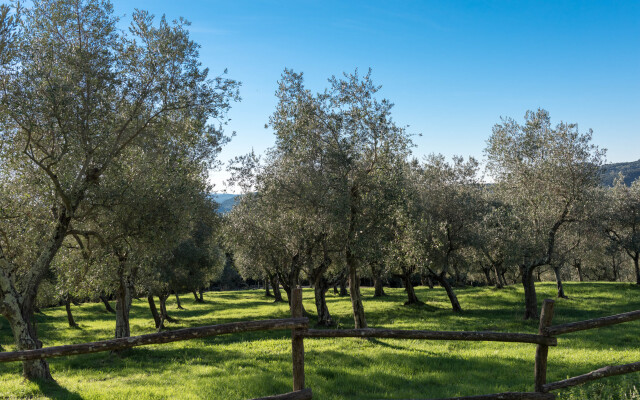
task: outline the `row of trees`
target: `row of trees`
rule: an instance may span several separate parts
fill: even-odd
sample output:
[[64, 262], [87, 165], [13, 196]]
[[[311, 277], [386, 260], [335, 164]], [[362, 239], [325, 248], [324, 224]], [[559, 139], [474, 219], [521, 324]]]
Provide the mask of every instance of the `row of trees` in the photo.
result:
[[[27, 8], [0, 6], [0, 312], [9, 322], [18, 350], [41, 348], [33, 315], [39, 304], [65, 303], [69, 312], [73, 299], [116, 299], [115, 337], [130, 336], [129, 313], [133, 297], [146, 296], [158, 330], [168, 318], [165, 302], [170, 293], [189, 291], [202, 302], [202, 289], [218, 277], [232, 256], [243, 277], [269, 281], [278, 300], [281, 286], [287, 294], [304, 279], [313, 285], [319, 325], [334, 324], [324, 296], [331, 286], [349, 287], [356, 328], [368, 327], [360, 290], [361, 277], [372, 278], [376, 295], [384, 295], [383, 283], [392, 276], [404, 281], [408, 303], [420, 302], [412, 288], [417, 275], [426, 283], [443, 285], [455, 311], [463, 310], [453, 287], [480, 273], [500, 286], [519, 279], [525, 287], [526, 319], [537, 315], [534, 280], [543, 268], [552, 268], [561, 283], [561, 266], [572, 264], [581, 276], [591, 274], [592, 258], [623, 254], [634, 261], [639, 284], [640, 182], [607, 190], [598, 187], [603, 154], [573, 123], [552, 126], [546, 110], [527, 113], [524, 124], [508, 119], [496, 125], [486, 147], [487, 173], [493, 184], [484, 183], [477, 160], [432, 155], [422, 160], [411, 159], [412, 137], [391, 118], [392, 103], [379, 97], [370, 73], [331, 78], [327, 89], [318, 94], [305, 89], [302, 75], [285, 69], [277, 92], [278, 104], [268, 123], [276, 135], [276, 145], [262, 157], [250, 153], [231, 162], [232, 181], [247, 193], [228, 216], [219, 217], [206, 178], [227, 138], [222, 131], [231, 102], [238, 100], [238, 82], [220, 76], [210, 79], [198, 60], [198, 46], [189, 39], [185, 21], [166, 22], [141, 11], [134, 12], [128, 33], [120, 31], [110, 3], [97, 0], [37, 0]], [[46, 360], [24, 361], [25, 378], [52, 379]]]
[[[225, 238], [243, 277], [264, 278], [277, 287], [280, 282], [287, 293], [304, 279], [314, 287], [319, 325], [333, 324], [324, 296], [330, 287], [348, 280], [356, 328], [367, 327], [359, 286], [362, 276], [373, 279], [376, 296], [383, 295], [382, 282], [390, 277], [400, 278], [407, 293], [407, 304], [420, 303], [412, 286], [416, 276], [431, 287], [435, 281], [445, 289], [454, 311], [462, 311], [452, 283], [466, 284], [471, 276], [482, 275], [487, 283], [501, 286], [518, 280], [524, 287], [525, 320], [538, 317], [535, 283], [543, 269], [555, 272], [560, 296], [565, 296], [562, 286], [562, 269], [571, 264], [582, 277], [587, 270], [595, 278], [607, 277], [604, 273], [605, 258], [625, 253], [634, 263], [639, 284], [638, 257], [640, 249], [640, 180], [627, 187], [620, 178], [612, 189], [600, 186], [600, 172], [605, 152], [591, 143], [592, 132], [580, 133], [576, 124], [562, 123], [553, 126], [546, 110], [528, 111], [523, 124], [508, 118], [495, 125], [487, 143], [484, 179], [477, 160], [454, 157], [450, 163], [442, 155], [431, 155], [420, 160], [410, 158], [411, 138], [404, 128], [398, 127], [391, 118], [391, 102], [375, 98], [379, 88], [372, 83], [370, 73], [361, 77], [358, 73], [330, 79], [328, 89], [316, 95], [304, 87], [303, 75], [286, 69], [279, 84], [278, 105], [269, 122], [276, 135], [276, 145], [262, 159], [253, 154], [238, 158], [230, 165], [231, 181], [246, 193], [225, 220]], [[614, 266], [614, 279], [620, 273]]]

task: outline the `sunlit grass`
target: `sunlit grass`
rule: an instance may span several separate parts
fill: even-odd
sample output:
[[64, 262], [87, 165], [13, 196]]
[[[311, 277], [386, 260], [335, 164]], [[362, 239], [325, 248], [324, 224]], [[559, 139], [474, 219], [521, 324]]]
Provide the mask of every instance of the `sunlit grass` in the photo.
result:
[[[50, 359], [55, 384], [31, 383], [22, 381], [20, 363], [0, 363], [0, 398], [113, 399], [247, 399], [291, 391], [291, 344], [289, 331], [247, 333], [136, 348], [119, 355], [104, 353]], [[534, 344], [336, 338], [305, 340], [306, 385], [314, 390], [314, 399], [382, 399], [431, 398], [533, 390]], [[464, 313], [452, 314], [445, 292], [440, 289], [417, 288], [417, 296], [427, 304], [419, 306], [404, 306], [403, 289], [386, 289], [389, 296], [374, 300], [372, 290], [363, 288], [367, 320], [371, 327], [441, 330], [488, 330], [537, 333], [537, 321], [522, 321], [522, 289], [516, 286], [500, 290], [489, 288], [467, 288], [457, 290]], [[548, 381], [553, 381], [587, 372], [602, 366], [640, 361], [640, 321], [613, 327], [569, 334], [560, 338], [558, 347], [549, 349]], [[183, 301], [184, 310], [177, 310], [174, 303], [169, 302], [169, 312], [180, 321], [169, 325], [171, 329], [236, 321], [288, 317], [287, 304], [274, 304], [259, 291], [205, 293], [206, 304], [198, 304], [185, 295]], [[554, 324], [640, 309], [640, 287], [619, 283], [566, 283], [565, 289], [570, 298], [556, 301]], [[41, 338], [47, 346], [111, 339], [115, 326], [114, 316], [106, 312], [101, 304], [85, 304], [72, 309], [79, 329], [68, 328], [64, 308], [45, 309], [37, 318]], [[558, 392], [561, 399], [637, 399], [640, 375], [632, 374], [622, 377], [609, 378], [583, 387]], [[133, 335], [154, 332], [153, 322], [145, 298], [133, 303], [131, 323]], [[353, 328], [349, 299], [328, 293], [328, 306], [340, 328]], [[7, 352], [14, 348], [7, 321], [1, 321], [0, 342]], [[304, 305], [313, 323], [315, 312], [312, 290], [304, 290]], [[537, 284], [539, 300], [554, 297], [554, 284]]]

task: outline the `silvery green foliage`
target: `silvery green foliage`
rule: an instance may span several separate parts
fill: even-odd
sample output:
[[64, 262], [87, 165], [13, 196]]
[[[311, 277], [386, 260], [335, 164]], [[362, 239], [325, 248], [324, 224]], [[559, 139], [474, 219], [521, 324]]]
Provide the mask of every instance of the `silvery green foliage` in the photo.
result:
[[[107, 1], [36, 0], [25, 7], [16, 2], [10, 12], [1, 11], [0, 40], [0, 175], [2, 179], [0, 206], [5, 217], [0, 218], [0, 280], [4, 286], [2, 312], [14, 321], [14, 335], [22, 335], [15, 329], [24, 322], [34, 339], [36, 331], [29, 321], [39, 284], [49, 271], [53, 260], [74, 230], [79, 230], [110, 203], [103, 201], [105, 193], [124, 177], [133, 175], [133, 164], [154, 153], [157, 160], [170, 153], [177, 160], [189, 160], [191, 174], [203, 176], [202, 171], [214, 162], [220, 147], [226, 140], [221, 131], [230, 102], [237, 98], [238, 84], [221, 76], [211, 79], [198, 60], [198, 45], [189, 38], [186, 20], [169, 22], [163, 17], [157, 20], [145, 11], [134, 11], [128, 32], [118, 30], [111, 4]], [[49, 374], [25, 367], [25, 376], [47, 378]], [[23, 336], [22, 347], [28, 348], [37, 342]], [[145, 196], [162, 191], [145, 184]]]

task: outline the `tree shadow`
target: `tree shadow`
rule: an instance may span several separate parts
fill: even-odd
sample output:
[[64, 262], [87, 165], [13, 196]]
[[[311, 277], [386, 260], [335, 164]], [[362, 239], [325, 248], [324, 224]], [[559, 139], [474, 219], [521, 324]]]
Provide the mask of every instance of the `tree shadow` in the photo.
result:
[[84, 398], [77, 393], [68, 390], [54, 381], [35, 380], [34, 382], [38, 387], [41, 392], [48, 398], [52, 399], [77, 400], [81, 400]]

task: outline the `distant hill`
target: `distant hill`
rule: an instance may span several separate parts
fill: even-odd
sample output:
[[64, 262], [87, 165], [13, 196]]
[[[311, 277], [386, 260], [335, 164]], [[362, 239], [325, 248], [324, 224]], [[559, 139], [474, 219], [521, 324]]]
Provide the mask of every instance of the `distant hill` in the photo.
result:
[[226, 214], [232, 209], [235, 204], [237, 197], [241, 195], [237, 194], [218, 193], [216, 194], [211, 194], [215, 201], [219, 203], [218, 212], [222, 214]]
[[613, 186], [615, 180], [620, 172], [624, 175], [624, 181], [626, 185], [630, 185], [634, 180], [640, 178], [640, 160], [637, 161], [607, 164], [602, 167], [602, 183], [606, 186]]

